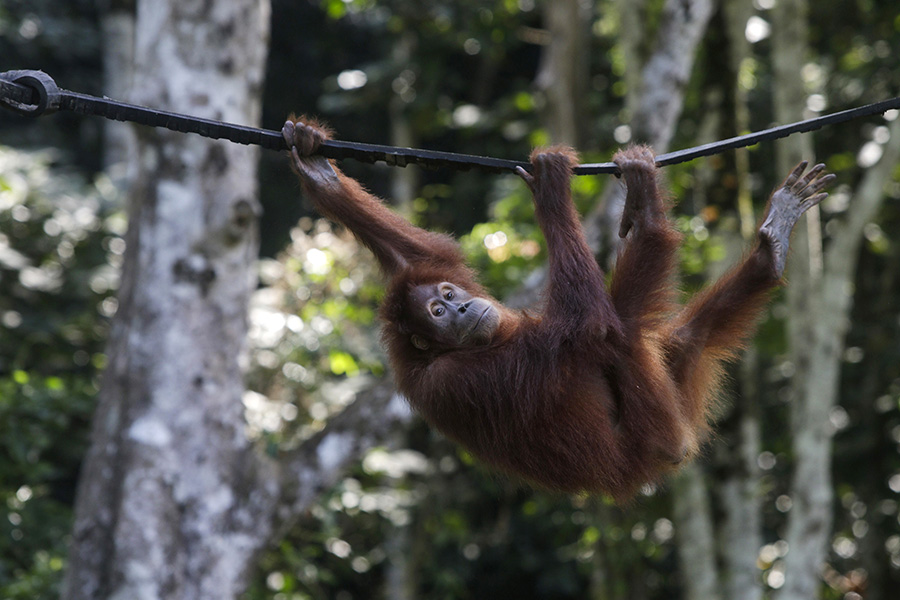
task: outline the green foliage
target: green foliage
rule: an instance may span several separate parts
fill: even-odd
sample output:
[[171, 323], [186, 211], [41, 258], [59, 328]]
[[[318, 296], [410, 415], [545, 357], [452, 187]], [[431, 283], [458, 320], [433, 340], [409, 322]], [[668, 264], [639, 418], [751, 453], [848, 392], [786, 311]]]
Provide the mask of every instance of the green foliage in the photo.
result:
[[681, 269], [684, 276], [689, 279], [694, 279], [699, 275], [703, 275], [708, 271], [710, 264], [725, 259], [725, 252], [723, 247], [715, 237], [711, 237], [709, 229], [703, 219], [699, 216], [690, 217], [682, 215], [675, 219], [676, 228], [684, 234], [683, 242], [681, 248]]
[[87, 434], [96, 388], [97, 365], [105, 362], [100, 350], [106, 335], [106, 319], [115, 309], [114, 290], [118, 279], [111, 265], [119, 263], [124, 245], [119, 235], [122, 220], [109, 210], [109, 201], [101, 192], [108, 184], [86, 188], [79, 178], [65, 175], [59, 164], [51, 177], [52, 154], [46, 153], [23, 153], [0, 147], [0, 364], [0, 558], [0, 597], [14, 599], [56, 598], [55, 587], [60, 578], [79, 462], [87, 448]]
[[[246, 598], [262, 598], [281, 593], [288, 598], [329, 598], [343, 595], [392, 598], [399, 590], [384, 585], [388, 579], [401, 586], [415, 585], [414, 597], [443, 598], [467, 597], [584, 598], [599, 565], [622, 576], [610, 580], [609, 587], [622, 586], [617, 592], [625, 598], [628, 590], [640, 589], [663, 597], [674, 592], [672, 523], [663, 517], [648, 521], [635, 510], [620, 510], [599, 499], [567, 498], [519, 489], [471, 464], [453, 447], [428, 435], [420, 450], [374, 451], [364, 462], [361, 469], [338, 484], [300, 524], [278, 551], [265, 556], [260, 577]], [[650, 509], [660, 498], [651, 494], [638, 500], [639, 507]]]
[[[357, 471], [337, 484], [274, 551], [266, 554], [247, 599], [388, 597], [389, 583], [404, 575], [414, 597], [673, 598], [680, 592], [666, 494], [657, 491], [622, 511], [602, 502], [517, 490], [423, 427], [398, 443], [407, 451], [374, 451]], [[122, 257], [122, 217], [109, 211], [106, 182], [88, 188], [66, 175], [58, 157], [0, 151], [0, 564], [0, 598], [53, 598], [60, 575], [78, 464], [83, 454], [108, 316], [115, 311], [116, 268]], [[275, 128], [290, 111], [320, 114], [346, 138], [388, 144], [398, 123], [410, 128], [415, 146], [520, 159], [548, 138], [540, 120], [544, 100], [532, 85], [541, 53], [541, 3], [528, 0], [457, 1], [324, 0], [275, 3], [263, 122]], [[317, 431], [371, 375], [385, 373], [375, 326], [381, 282], [369, 253], [323, 222], [303, 221], [298, 229], [297, 185], [279, 153], [264, 153], [263, 193], [265, 258], [260, 265], [262, 286], [253, 300], [246, 408], [251, 431], [275, 447]], [[881, 215], [866, 227], [841, 390], [843, 404], [835, 410], [836, 540], [828, 562], [831, 598], [862, 583], [897, 582], [900, 551], [896, 495], [900, 485], [900, 324], [896, 300], [899, 296], [900, 171]], [[487, 285], [501, 298], [544, 262], [545, 250], [527, 190], [515, 176], [421, 172], [422, 190], [412, 206], [417, 223], [462, 234], [462, 244]], [[891, 0], [821, 4], [810, 12], [811, 55], [801, 69], [811, 111], [830, 111], [895, 95], [900, 86], [900, 18]], [[0, 53], [9, 68], [46, 68], [64, 87], [102, 94], [95, 1], [9, 0], [0, 4]], [[759, 560], [766, 570], [777, 567], [790, 470], [786, 386], [796, 367], [785, 357], [784, 330], [789, 311], [779, 296], [758, 338], [765, 452], [760, 457], [766, 538]], [[772, 124], [770, 41], [750, 46], [738, 74], [725, 73], [716, 61], [733, 49], [713, 40], [701, 52], [672, 148], [691, 147], [715, 120], [715, 138], [732, 135], [734, 83], [746, 94], [752, 130]], [[724, 255], [722, 227], [735, 211], [732, 155], [666, 169], [685, 242], [681, 257], [688, 290], [705, 285], [710, 266]], [[625, 57], [618, 44], [618, 14], [614, 3], [597, 3], [591, 28], [589, 100], [589, 160], [606, 160], [615, 145], [611, 132], [625, 121]], [[850, 191], [862, 176], [860, 148], [884, 137], [883, 121], [868, 119], [815, 132], [816, 154], [842, 182], [823, 209], [826, 246], [840, 218], [854, 207]], [[96, 168], [100, 121], [62, 114], [36, 121], [2, 120], [3, 139], [66, 149], [79, 165]], [[751, 148], [751, 185], [758, 210], [779, 173], [772, 173], [772, 144]], [[389, 195], [389, 170], [347, 163], [343, 166], [378, 194]], [[651, 51], [663, 1], [645, 2], [641, 55]], [[575, 200], [585, 213], [609, 178], [576, 178]], [[761, 8], [755, 16], [771, 21], [771, 12]], [[709, 476], [713, 486], [725, 469]]]
[[55, 598], [66, 549], [66, 540], [71, 527], [71, 507], [75, 474], [81, 457], [87, 450], [87, 428], [96, 390], [89, 380], [81, 378], [29, 377], [25, 371], [15, 371], [12, 378], [0, 377], [0, 457], [0, 501], [2, 505], [0, 528], [0, 589], [3, 598], [18, 599]]
[[[489, 210], [490, 221], [476, 224], [467, 234], [460, 236], [460, 242], [465, 253], [471, 263], [481, 275], [481, 279], [500, 299], [522, 285], [524, 279], [547, 260], [545, 240], [535, 219], [532, 194], [517, 176], [510, 175], [497, 180], [489, 195], [491, 199]], [[573, 197], [576, 204], [584, 213], [601, 192], [597, 178], [573, 178]]]
[[[675, 598], [679, 588], [666, 493], [656, 492], [623, 511], [605, 504], [512, 489], [486, 473], [466, 455], [418, 430], [405, 443], [428, 458], [431, 469], [394, 478], [364, 468], [335, 488], [276, 552], [267, 556], [250, 598], [388, 597], [392, 565], [398, 564], [412, 580], [415, 597]], [[321, 1], [330, 34], [302, 47], [332, 46], [316, 60], [318, 94], [305, 99], [348, 139], [391, 141], [391, 125], [407, 124], [417, 146], [514, 158], [524, 158], [532, 146], [548, 141], [540, 119], [543, 98], [531, 87], [541, 49], [524, 42], [528, 27], [540, 27], [538, 3], [515, 1], [471, 2]], [[839, 463], [836, 477], [880, 488], [863, 499], [840, 489], [847, 507], [838, 509], [844, 539], [852, 541], [861, 528], [861, 502], [883, 530], [892, 560], [900, 555], [895, 514], [884, 482], [900, 469], [896, 452], [898, 363], [896, 315], [897, 273], [897, 211], [895, 202], [866, 230], [866, 296], [858, 299], [870, 328], [857, 332], [855, 357], [865, 354], [866, 375], [848, 370], [845, 397], [852, 424], [838, 441], [858, 450], [876, 438], [881, 449], [877, 478], [858, 468], [866, 453]], [[544, 240], [535, 222], [529, 193], [517, 178], [428, 172], [413, 207], [417, 224], [456, 232], [483, 281], [501, 299], [545, 261]], [[801, 71], [810, 95], [809, 110], [826, 111], [896, 95], [898, 73], [892, 60], [900, 51], [895, 6], [874, 0], [863, 13], [857, 5], [818, 7], [811, 14], [814, 53]], [[700, 289], [725, 258], [737, 259], [730, 242], [736, 212], [734, 155], [726, 155], [665, 169], [678, 205], [676, 225], [686, 238], [680, 258], [687, 293]], [[716, 61], [732, 50], [710, 43], [701, 50], [702, 62], [691, 80], [672, 149], [695, 145], [710, 122], [721, 121], [713, 136], [732, 136], [734, 86], [747, 93], [751, 130], [772, 124], [769, 41], [751, 47], [737, 74], [724, 73]], [[780, 565], [777, 532], [783, 529], [784, 494], [789, 476], [786, 385], [795, 369], [785, 356], [784, 331], [788, 309], [777, 294], [771, 318], [766, 319], [758, 338], [766, 452], [759, 461], [766, 467], [761, 486], [767, 534], [760, 563], [769, 570]], [[618, 15], [613, 4], [602, 4], [592, 22], [590, 99], [592, 143], [587, 160], [607, 160], [614, 146], [611, 132], [624, 121], [624, 55], [616, 44]], [[815, 133], [816, 153], [847, 187], [824, 206], [826, 245], [835, 220], [853, 207], [848, 188], [860, 178], [859, 147], [883, 135], [877, 124], [858, 122]], [[328, 353], [318, 355], [321, 382], [350, 380], [340, 372], [366, 368], [344, 339], [328, 339]], [[772, 144], [750, 149], [750, 187], [759, 212], [771, 187], [784, 174], [772, 172]], [[605, 177], [575, 179], [575, 200], [583, 213], [596, 201]], [[388, 195], [386, 170], [344, 166], [381, 195]], [[663, 1], [646, 3], [646, 30], [640, 53], [651, 51]], [[349, 306], [316, 304], [300, 309], [305, 323], [324, 310], [347, 310], [357, 301], [349, 299]], [[341, 87], [340, 73], [355, 70], [365, 73], [363, 86]], [[373, 497], [402, 508], [403, 517], [370, 509]], [[871, 396], [860, 388], [878, 389], [878, 417], [871, 419]], [[849, 573], [859, 558], [837, 556], [836, 564]], [[855, 425], [866, 417], [884, 427]], [[756, 16], [769, 21], [772, 13], [759, 9]], [[408, 550], [406, 556], [393, 555], [395, 546]], [[872, 308], [873, 298], [883, 298], [879, 311]], [[722, 472], [710, 475], [713, 486]]]
[[302, 435], [320, 428], [329, 416], [342, 409], [352, 396], [352, 391], [365, 384], [368, 375], [384, 374], [383, 358], [378, 343], [375, 322], [378, 303], [384, 291], [374, 258], [345, 231], [336, 232], [330, 222], [305, 218], [292, 231], [290, 245], [274, 259], [265, 259], [260, 266], [261, 287], [251, 301], [250, 332], [252, 368], [247, 378], [248, 389], [258, 392], [248, 404], [248, 418], [254, 434], [269, 436], [272, 441], [289, 439], [298, 432]]
[[499, 298], [521, 285], [523, 279], [545, 259], [544, 241], [536, 222], [530, 193], [521, 181], [515, 175], [498, 180], [496, 194], [499, 198], [491, 205], [492, 221], [476, 224], [468, 234], [461, 236], [460, 243], [471, 263], [481, 275], [481, 279]]

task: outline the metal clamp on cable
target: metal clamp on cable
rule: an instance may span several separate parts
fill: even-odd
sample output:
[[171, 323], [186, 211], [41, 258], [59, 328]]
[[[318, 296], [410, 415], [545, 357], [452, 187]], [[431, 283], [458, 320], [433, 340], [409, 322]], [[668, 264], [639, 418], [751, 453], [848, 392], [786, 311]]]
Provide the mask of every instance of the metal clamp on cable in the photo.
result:
[[8, 108], [20, 114], [34, 117], [52, 113], [59, 109], [61, 97], [60, 91], [53, 79], [44, 72], [36, 70], [18, 70], [0, 73], [0, 102]]

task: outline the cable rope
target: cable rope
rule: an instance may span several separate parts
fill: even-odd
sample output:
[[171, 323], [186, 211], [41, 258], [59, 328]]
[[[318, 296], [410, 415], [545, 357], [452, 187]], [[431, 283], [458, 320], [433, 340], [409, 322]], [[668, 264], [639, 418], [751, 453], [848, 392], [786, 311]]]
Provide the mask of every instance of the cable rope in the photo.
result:
[[[250, 127], [145, 107], [60, 89], [49, 75], [36, 69], [0, 72], [0, 106], [21, 114], [35, 117], [59, 111], [69, 111], [79, 114], [100, 116], [108, 119], [131, 122], [250, 145], [257, 145], [274, 150], [288, 150], [280, 131]], [[318, 153], [328, 158], [340, 160], [350, 158], [369, 163], [380, 162], [403, 167], [411, 163], [430, 169], [447, 167], [458, 170], [477, 169], [492, 172], [509, 172], [521, 167], [530, 171], [531, 163], [482, 156], [327, 139], [319, 146]], [[658, 166], [668, 166], [742, 147], [819, 129], [823, 127], [900, 108], [900, 96], [890, 99], [826, 115], [659, 155], [655, 158]], [[580, 164], [574, 170], [575, 175], [616, 174], [619, 168], [612, 162]]]

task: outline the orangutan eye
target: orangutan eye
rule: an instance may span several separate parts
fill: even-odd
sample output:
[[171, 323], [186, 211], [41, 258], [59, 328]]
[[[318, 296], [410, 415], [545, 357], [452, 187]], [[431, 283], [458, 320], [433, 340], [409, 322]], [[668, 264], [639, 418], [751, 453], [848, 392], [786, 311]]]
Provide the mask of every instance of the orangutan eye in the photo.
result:
[[451, 290], [447, 290], [444, 296], [447, 301], [452, 300], [454, 296], [454, 294]]
[[443, 315], [445, 311], [444, 307], [443, 307], [439, 305], [434, 305], [431, 310], [432, 314], [435, 316], [439, 317]]

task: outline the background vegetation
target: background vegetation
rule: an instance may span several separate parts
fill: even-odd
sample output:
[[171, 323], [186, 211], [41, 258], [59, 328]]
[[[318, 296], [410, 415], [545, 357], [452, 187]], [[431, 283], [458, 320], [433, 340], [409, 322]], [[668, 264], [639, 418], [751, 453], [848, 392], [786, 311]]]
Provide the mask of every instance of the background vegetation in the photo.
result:
[[[585, 598], [680, 598], [685, 582], [678, 565], [670, 486], [649, 489], [629, 507], [616, 507], [599, 498], [562, 497], [529, 491], [480, 468], [469, 456], [419, 424], [388, 445], [371, 453], [317, 503], [280, 543], [264, 554], [247, 598]], [[109, 318], [114, 314], [125, 227], [121, 192], [103, 169], [102, 122], [63, 114], [30, 122], [3, 112], [0, 120], [0, 598], [54, 598], [64, 566], [76, 484], [102, 368]], [[539, 5], [532, 1], [272, 0], [272, 35], [264, 96], [263, 127], [277, 128], [289, 112], [318, 114], [346, 138], [520, 159], [549, 136], [542, 114], [547, 98], [535, 85], [545, 34]], [[273, 450], [313, 434], [386, 367], [377, 343], [375, 311], [381, 292], [371, 259], [347, 235], [311, 214], [282, 155], [262, 156], [260, 286], [251, 307], [250, 363], [245, 400], [249, 433]], [[840, 402], [829, 414], [835, 433], [833, 454], [834, 528], [823, 577], [823, 597], [887, 599], [900, 594], [900, 169], [895, 165], [881, 210], [867, 225], [854, 279], [853, 306], [840, 373]], [[500, 298], [511, 294], [544, 260], [527, 190], [511, 177], [443, 171], [399, 174], [387, 167], [348, 163], [345, 170], [381, 195], [394, 198], [417, 223], [457, 234], [488, 285]], [[802, 70], [810, 112], [830, 112], [899, 94], [900, 17], [894, 0], [818, 3], [809, 14], [811, 55]], [[723, 63], [731, 48], [718, 10], [699, 51], [672, 148], [696, 145], [711, 130], [714, 139], [744, 126], [757, 130], [773, 123], [769, 32], [773, 2], [758, 0], [745, 32], [750, 43], [738, 73]], [[762, 446], [758, 455], [763, 537], [758, 557], [760, 590], [771, 594], [782, 584], [785, 516], [790, 510], [791, 438], [788, 385], [796, 367], [787, 357], [785, 328], [790, 309], [779, 295], [758, 336], [754, 356]], [[67, 89], [103, 94], [101, 21], [108, 3], [0, 0], [0, 69], [43, 68]], [[683, 262], [687, 289], [697, 288], [732, 250], [737, 210], [734, 156], [725, 155], [668, 169], [679, 226], [687, 233]], [[599, 0], [591, 8], [582, 150], [585, 161], [606, 160], [627, 137], [626, 77], [617, 3]], [[866, 119], [826, 129], [814, 135], [815, 154], [840, 180], [823, 214], [826, 243], [844, 213], [855, 208], [850, 192], [876, 160], [888, 128], [881, 119]], [[728, 476], [738, 417], [725, 406], [721, 431], [701, 463], [715, 509], [721, 484]], [[759, 209], [777, 179], [768, 143], [750, 150], [750, 190]], [[579, 178], [575, 194], [583, 211], [591, 209], [608, 180]], [[646, 2], [648, 32], [656, 26], [661, 2]], [[748, 109], [747, 123], [736, 124], [734, 106]], [[403, 195], [403, 177], [413, 177], [413, 193]], [[736, 384], [728, 398], [746, 393]]]

